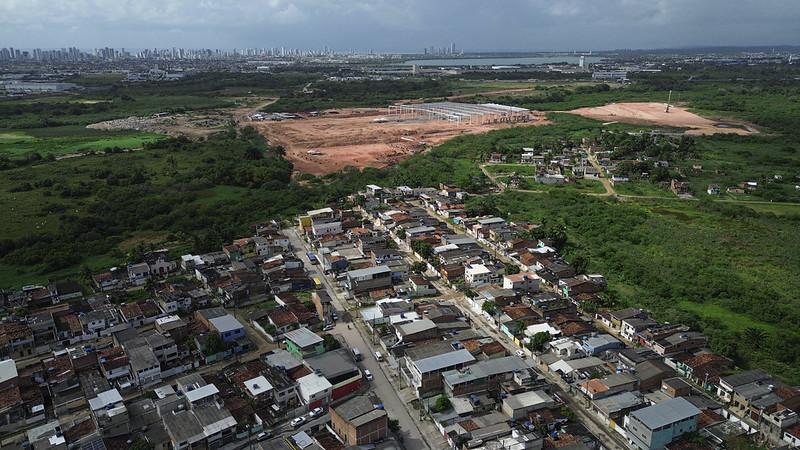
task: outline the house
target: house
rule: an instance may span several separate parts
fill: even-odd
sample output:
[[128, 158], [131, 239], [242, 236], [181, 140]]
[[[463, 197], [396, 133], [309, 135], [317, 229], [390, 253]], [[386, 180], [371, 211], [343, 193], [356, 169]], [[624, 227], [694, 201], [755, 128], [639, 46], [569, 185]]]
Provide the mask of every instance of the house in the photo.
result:
[[344, 348], [340, 348], [317, 355], [312, 355], [305, 357], [304, 362], [308, 368], [321, 375], [331, 383], [331, 388], [330, 395], [331, 401], [335, 401], [341, 398], [359, 390], [362, 386], [363, 378], [362, 374], [354, 359], [350, 350]]
[[135, 286], [141, 286], [146, 283], [147, 279], [150, 275], [150, 270], [149, 266], [145, 263], [140, 263], [136, 264], [129, 264], [127, 267], [129, 282]]
[[412, 297], [416, 297], [436, 294], [437, 290], [432, 284], [432, 283], [426, 280], [424, 277], [414, 276], [409, 278], [410, 288], [410, 292], [409, 292]]
[[670, 190], [677, 195], [691, 195], [690, 184], [684, 181], [679, 181], [673, 178], [670, 183]]
[[697, 430], [699, 416], [701, 411], [681, 396], [673, 399], [631, 412], [625, 418], [624, 427], [627, 432], [628, 443], [644, 450], [654, 450], [667, 445], [683, 435]]
[[729, 412], [739, 417], [745, 417], [749, 412], [751, 402], [771, 392], [774, 388], [776, 384], [781, 384], [776, 380], [772, 379], [771, 375], [760, 369], [754, 369], [749, 371], [721, 377], [719, 383], [717, 394], [721, 399], [729, 404], [728, 409]]
[[216, 403], [212, 403], [201, 407], [190, 409], [185, 409], [185, 403], [179, 402], [173, 405], [176, 409], [160, 410], [163, 423], [170, 440], [171, 448], [177, 450], [183, 450], [193, 448], [218, 448], [235, 440], [237, 422], [226, 408]]
[[110, 271], [99, 274], [92, 275], [92, 279], [94, 287], [95, 292], [104, 292], [116, 290], [121, 287], [121, 280]]
[[371, 445], [375, 442], [388, 436], [388, 416], [382, 405], [376, 404], [368, 396], [357, 396], [330, 407], [331, 421], [331, 428], [347, 446]]
[[463, 368], [442, 372], [443, 388], [444, 394], [449, 397], [457, 397], [469, 395], [492, 393], [496, 394], [500, 392], [504, 383], [512, 380], [516, 374], [530, 369], [519, 356], [506, 356], [498, 358], [481, 361]]
[[374, 290], [392, 288], [392, 270], [387, 266], [379, 266], [362, 269], [348, 271], [346, 274], [346, 285], [351, 295], [359, 295]]
[[111, 389], [97, 394], [95, 398], [89, 399], [89, 403], [92, 419], [98, 429], [102, 431], [103, 436], [108, 438], [127, 435], [130, 433], [130, 419], [127, 407], [125, 405], [122, 397], [117, 389]]
[[507, 416], [517, 420], [524, 419], [532, 412], [541, 409], [551, 409], [555, 407], [555, 402], [553, 398], [545, 392], [541, 390], [535, 390], [508, 395], [502, 399], [502, 412]]
[[451, 346], [447, 344], [450, 349], [440, 353], [431, 354], [431, 350], [425, 347], [416, 352], [406, 351], [406, 364], [400, 371], [407, 384], [415, 390], [418, 398], [423, 398], [443, 392], [442, 372], [460, 369], [476, 361], [474, 357], [469, 350], [461, 349], [454, 351]]
[[506, 159], [505, 155], [498, 153], [491, 153], [488, 159], [489, 164], [490, 163], [502, 163], [506, 161]]
[[307, 405], [309, 409], [322, 406], [329, 403], [333, 386], [321, 373], [313, 373], [303, 376], [297, 379], [297, 394], [302, 404]]
[[629, 392], [634, 390], [637, 383], [637, 379], [629, 373], [615, 373], [602, 378], [593, 378], [579, 383], [579, 389], [588, 399], [595, 400], [614, 395], [623, 392]]
[[662, 379], [661, 386], [661, 391], [665, 392], [669, 396], [673, 398], [690, 395], [692, 392], [692, 386], [681, 378], [677, 377]]
[[424, 319], [395, 325], [395, 331], [399, 342], [408, 343], [420, 341], [435, 338], [439, 332], [436, 323], [428, 319]]
[[58, 302], [65, 301], [70, 300], [68, 299], [78, 298], [83, 296], [83, 292], [80, 284], [75, 281], [64, 282], [55, 284], [54, 289], [56, 293], [57, 299]]
[[735, 365], [731, 359], [711, 353], [699, 353], [684, 360], [676, 360], [675, 362], [678, 373], [708, 391], [715, 392], [721, 376], [733, 370]]
[[159, 361], [152, 349], [148, 346], [131, 346], [125, 348], [125, 352], [128, 356], [134, 383], [139, 386], [146, 387], [161, 382], [161, 369]]
[[479, 287], [488, 284], [494, 284], [500, 280], [500, 274], [495, 270], [483, 264], [470, 264], [465, 267], [464, 278], [465, 282], [472, 288]]
[[121, 382], [129, 382], [131, 378], [131, 369], [129, 359], [124, 350], [121, 346], [116, 346], [105, 349], [98, 353], [100, 372], [110, 382], [117, 380]]
[[233, 343], [238, 339], [244, 337], [244, 326], [235, 318], [229, 314], [223, 316], [211, 318], [208, 321], [210, 329], [219, 333], [224, 343]]
[[176, 261], [172, 259], [167, 250], [158, 251], [148, 252], [143, 254], [143, 261], [149, 268], [150, 275], [156, 277], [165, 277], [170, 273], [176, 270], [178, 266]]
[[502, 287], [505, 289], [509, 289], [516, 292], [531, 293], [539, 292], [541, 278], [533, 272], [520, 272], [520, 273], [509, 275], [504, 275]]
[[684, 332], [675, 333], [652, 342], [650, 346], [658, 353], [662, 355], [669, 355], [701, 348], [705, 346], [708, 340], [706, 336], [699, 332], [689, 331]]
[[284, 335], [286, 342], [286, 351], [300, 360], [308, 356], [321, 354], [325, 352], [324, 344], [324, 340], [319, 336], [306, 328], [299, 328], [295, 330], [287, 331]]
[[636, 410], [641, 408], [643, 402], [637, 392], [622, 392], [615, 394], [600, 398], [592, 401], [592, 409], [596, 411], [604, 420], [605, 424], [611, 424], [612, 420], [617, 427], [624, 422], [624, 417], [632, 411]]
[[707, 188], [707, 193], [710, 195], [720, 195], [721, 191], [721, 187], [715, 184], [709, 184]]

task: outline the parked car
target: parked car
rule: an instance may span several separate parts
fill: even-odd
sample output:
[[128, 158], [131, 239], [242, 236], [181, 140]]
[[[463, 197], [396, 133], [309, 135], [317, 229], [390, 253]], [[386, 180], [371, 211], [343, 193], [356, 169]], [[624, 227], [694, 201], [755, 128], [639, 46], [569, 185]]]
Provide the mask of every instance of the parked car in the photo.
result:
[[292, 420], [290, 423], [293, 427], [297, 427], [305, 423], [306, 421], [306, 419], [303, 415]]
[[322, 407], [318, 407], [311, 410], [311, 411], [309, 415], [311, 418], [316, 417], [321, 415], [324, 414], [324, 410]]
[[329, 331], [334, 329], [334, 325], [333, 324], [329, 324], [324, 326], [323, 331]]
[[334, 311], [331, 315], [331, 318], [334, 320], [338, 320], [339, 318], [337, 313], [335, 312]]
[[258, 434], [257, 439], [259, 441], [261, 441], [272, 438], [273, 436], [274, 435], [270, 432], [262, 432]]
[[516, 350], [516, 354], [521, 358], [525, 358], [526, 356], [524, 351], [522, 350]]
[[372, 381], [374, 377], [368, 369], [365, 369], [364, 372], [364, 374], [366, 378], [368, 381]]

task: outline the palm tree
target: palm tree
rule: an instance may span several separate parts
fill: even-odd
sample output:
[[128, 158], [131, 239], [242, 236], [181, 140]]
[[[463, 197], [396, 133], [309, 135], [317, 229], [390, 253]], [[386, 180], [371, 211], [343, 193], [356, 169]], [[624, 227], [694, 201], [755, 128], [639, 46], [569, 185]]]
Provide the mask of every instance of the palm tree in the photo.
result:
[[766, 332], [763, 329], [754, 327], [749, 327], [743, 331], [743, 339], [749, 342], [752, 347], [757, 349], [761, 349], [763, 343], [767, 336]]
[[521, 319], [519, 319], [515, 324], [515, 330], [517, 335], [523, 335], [525, 330], [527, 327], [527, 325], [525, 321]]

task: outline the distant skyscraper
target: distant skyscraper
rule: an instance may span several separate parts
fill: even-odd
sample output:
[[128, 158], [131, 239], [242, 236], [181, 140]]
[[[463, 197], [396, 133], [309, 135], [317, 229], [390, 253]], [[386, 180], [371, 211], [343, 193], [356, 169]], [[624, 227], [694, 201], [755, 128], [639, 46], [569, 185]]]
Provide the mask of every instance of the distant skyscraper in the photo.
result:
[[450, 53], [453, 54], [457, 53], [456, 52], [456, 45], [455, 43], [451, 43]]

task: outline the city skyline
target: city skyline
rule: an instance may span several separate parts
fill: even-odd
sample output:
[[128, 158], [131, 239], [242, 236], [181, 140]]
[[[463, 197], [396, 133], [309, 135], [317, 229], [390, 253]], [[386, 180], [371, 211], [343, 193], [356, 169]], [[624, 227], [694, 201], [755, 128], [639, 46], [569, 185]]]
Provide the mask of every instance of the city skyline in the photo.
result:
[[759, 46], [800, 44], [800, 10], [794, 0], [775, 0], [753, 7], [751, 1], [739, 0], [697, 2], [692, 0], [615, 0], [601, 5], [591, 0], [482, 2], [470, 1], [406, 2], [371, 1], [323, 2], [312, 0], [265, 0], [256, 2], [165, 0], [120, 1], [86, 0], [53, 3], [42, 0], [10, 1], [0, 3], [0, 46], [31, 49], [91, 48], [102, 47], [141, 49], [146, 48], [240, 49], [281, 47], [321, 51], [325, 48], [338, 53], [422, 53], [427, 49], [447, 49], [450, 53], [490, 51], [596, 51], [620, 49], [686, 48], [708, 46]]

